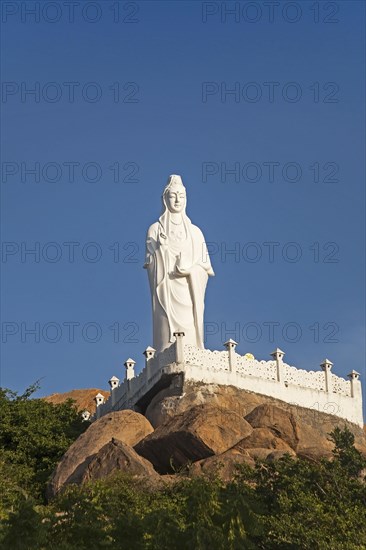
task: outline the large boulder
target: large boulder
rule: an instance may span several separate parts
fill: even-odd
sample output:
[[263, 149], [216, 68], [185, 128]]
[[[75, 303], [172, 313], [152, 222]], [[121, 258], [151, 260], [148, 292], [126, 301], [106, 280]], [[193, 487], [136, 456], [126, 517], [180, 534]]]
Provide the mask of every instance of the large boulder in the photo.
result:
[[272, 450], [279, 450], [288, 451], [293, 453], [293, 450], [286, 441], [275, 435], [271, 429], [267, 428], [254, 428], [251, 434], [247, 437], [243, 439], [233, 447], [239, 451], [254, 448], [265, 448], [269, 450], [269, 453]]
[[222, 480], [227, 481], [232, 480], [237, 471], [239, 465], [245, 464], [254, 467], [256, 459], [272, 461], [280, 459], [286, 454], [292, 457], [297, 455], [290, 446], [284, 441], [277, 437], [267, 428], [255, 428], [250, 435], [237, 443], [225, 452], [203, 459], [192, 464], [189, 469], [190, 476], [204, 475], [209, 476], [217, 474]]
[[[257, 408], [263, 405], [260, 415], [257, 411], [253, 417], [261, 418], [254, 427], [267, 427], [283, 439], [293, 448], [301, 452], [314, 452], [320, 456], [327, 456], [334, 446], [329, 440], [329, 434], [337, 426], [341, 428], [347, 427], [354, 433], [356, 447], [365, 453], [366, 443], [366, 430], [358, 426], [326, 412], [327, 410], [331, 411], [331, 406], [322, 410], [318, 410], [315, 402], [312, 410], [292, 404], [270, 397], [231, 386], [189, 381], [184, 383], [181, 391], [181, 395], [177, 395], [177, 390], [174, 384], [170, 387], [159, 392], [152, 400], [144, 413], [153, 426], [157, 427], [176, 415], [198, 405], [213, 405], [220, 408], [234, 411], [245, 418]], [[266, 409], [267, 406], [276, 407], [276, 409]]]
[[279, 432], [272, 431], [270, 428], [264, 427], [255, 427], [251, 433], [251, 434], [234, 445], [230, 451], [234, 451], [240, 456], [246, 457], [246, 462], [249, 463], [248, 457], [253, 461], [257, 459], [262, 460], [276, 460], [287, 454], [295, 458], [296, 453], [286, 441], [279, 436]]
[[[295, 418], [292, 412], [283, 409], [277, 406], [269, 404], [262, 404], [257, 407], [244, 418], [251, 424], [253, 428], [261, 429], [266, 429], [267, 436], [272, 435], [285, 441], [292, 449], [296, 449], [299, 441], [298, 426]], [[268, 445], [250, 445], [253, 447], [265, 447]], [[257, 432], [257, 434], [262, 434], [265, 432]]]
[[246, 420], [236, 412], [209, 405], [199, 405], [173, 417], [137, 444], [135, 450], [150, 461], [158, 472], [162, 474], [171, 473], [187, 464], [225, 451], [239, 441], [248, 436], [252, 432], [252, 428]]
[[323, 457], [324, 458], [331, 458], [333, 455], [334, 444], [331, 440], [329, 434], [336, 428], [335, 423], [330, 422], [326, 419], [319, 419], [314, 421], [309, 414], [307, 421], [298, 421], [298, 435], [299, 439], [295, 449], [298, 456], [305, 458], [316, 459]]
[[234, 447], [220, 454], [211, 456], [207, 458], [194, 462], [189, 469], [189, 473], [190, 477], [195, 477], [200, 475], [204, 475], [209, 477], [213, 475], [218, 475], [222, 480], [227, 481], [231, 480], [237, 471], [237, 465], [246, 464], [252, 467], [255, 465], [255, 461], [245, 449], [241, 452]]
[[239, 389], [233, 386], [223, 386], [216, 384], [210, 384], [189, 382], [184, 385], [184, 395], [177, 395], [176, 387], [167, 388], [162, 390], [153, 397], [144, 414], [155, 428], [165, 423], [171, 418], [178, 414], [182, 413], [195, 406], [200, 405], [210, 405], [229, 410], [234, 411], [243, 417], [260, 404], [264, 402], [266, 397]]
[[[332, 458], [334, 445], [329, 435], [337, 426], [341, 428], [348, 427], [355, 434], [355, 445], [361, 452], [365, 452], [365, 439], [362, 429], [342, 419], [310, 409], [301, 408], [294, 405], [264, 403], [258, 406], [244, 417], [254, 427], [254, 432], [251, 436], [254, 441], [257, 429], [267, 429], [276, 437], [284, 441], [295, 451], [297, 456], [313, 460], [317, 460], [322, 457], [327, 458]], [[266, 442], [265, 444], [251, 445], [251, 447], [270, 448]], [[252, 440], [248, 439], [246, 449]], [[263, 455], [262, 451], [258, 454]]]
[[95, 454], [89, 463], [84, 463], [84, 471], [80, 470], [81, 484], [91, 480], [103, 479], [118, 471], [122, 471], [130, 474], [134, 477], [148, 477], [150, 482], [155, 480], [159, 482], [160, 476], [156, 472], [150, 462], [138, 455], [134, 449], [128, 445], [112, 437], [112, 440], [101, 448], [97, 454]]
[[129, 410], [124, 410], [110, 413], [91, 424], [89, 428], [82, 434], [78, 438], [69, 448], [58, 465], [51, 479], [47, 489], [47, 494], [48, 498], [53, 498], [65, 484], [72, 483], [80, 483], [82, 475], [86, 467], [103, 446], [115, 438], [132, 447], [154, 430], [148, 420], [142, 415], [136, 412]]

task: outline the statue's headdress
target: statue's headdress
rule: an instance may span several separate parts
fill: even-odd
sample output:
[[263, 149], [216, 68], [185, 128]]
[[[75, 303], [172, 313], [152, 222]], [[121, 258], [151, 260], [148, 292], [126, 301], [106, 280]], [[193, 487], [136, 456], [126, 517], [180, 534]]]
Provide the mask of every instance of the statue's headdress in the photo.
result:
[[[162, 199], [163, 207], [162, 214], [159, 219], [159, 220], [165, 232], [167, 228], [167, 224], [170, 214], [167, 204], [166, 200], [166, 196], [170, 189], [174, 187], [175, 188], [180, 188], [185, 191], [185, 187], [184, 187], [182, 179], [180, 175], [173, 174], [169, 176], [167, 184], [163, 192]], [[186, 214], [184, 209], [182, 213], [183, 220], [183, 224], [190, 223], [190, 221]]]
[[185, 188], [183, 184], [182, 179], [180, 175], [172, 174], [174, 175], [170, 175], [168, 179], [167, 184], [163, 192], [163, 199], [164, 197], [164, 196], [172, 186], [181, 186], [184, 190]]

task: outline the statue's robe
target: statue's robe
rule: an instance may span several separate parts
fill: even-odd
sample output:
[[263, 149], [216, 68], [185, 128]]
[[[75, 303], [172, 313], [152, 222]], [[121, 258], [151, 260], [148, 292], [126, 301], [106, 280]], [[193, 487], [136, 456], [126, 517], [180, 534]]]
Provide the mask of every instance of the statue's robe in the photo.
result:
[[[164, 215], [148, 229], [146, 243], [146, 261], [144, 266], [148, 271], [152, 299], [153, 319], [153, 345], [157, 352], [161, 352], [172, 344], [175, 340], [173, 333], [178, 330], [182, 330], [185, 334], [184, 342], [200, 348], [204, 347], [203, 341], [204, 337], [203, 324], [205, 290], [209, 275], [214, 275], [203, 234], [199, 228], [192, 223], [184, 213], [182, 226], [183, 230], [182, 241], [177, 241], [169, 237], [170, 229], [174, 228], [169, 221], [169, 216]], [[176, 273], [177, 264], [191, 272], [188, 276], [179, 277]]]

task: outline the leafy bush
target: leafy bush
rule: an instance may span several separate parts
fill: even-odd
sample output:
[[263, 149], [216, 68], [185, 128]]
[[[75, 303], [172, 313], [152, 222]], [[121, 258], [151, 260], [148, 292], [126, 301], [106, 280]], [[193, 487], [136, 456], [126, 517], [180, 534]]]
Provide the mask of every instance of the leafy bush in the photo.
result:
[[31, 495], [38, 504], [44, 502], [45, 485], [55, 466], [73, 441], [86, 429], [87, 425], [82, 419], [73, 402], [69, 400], [59, 405], [49, 403], [42, 399], [31, 399], [32, 394], [39, 388], [38, 383], [29, 387], [21, 396], [7, 389], [0, 389], [0, 489], [0, 518], [6, 513], [13, 501], [17, 501], [19, 497], [26, 498]]

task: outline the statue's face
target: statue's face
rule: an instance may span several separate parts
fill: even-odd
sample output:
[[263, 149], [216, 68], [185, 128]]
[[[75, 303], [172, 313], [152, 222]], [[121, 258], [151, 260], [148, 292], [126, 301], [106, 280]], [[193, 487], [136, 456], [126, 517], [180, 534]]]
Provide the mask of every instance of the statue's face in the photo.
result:
[[166, 195], [166, 201], [169, 211], [173, 213], [179, 213], [183, 211], [186, 205], [186, 194], [185, 189], [181, 187], [173, 187], [169, 189]]

